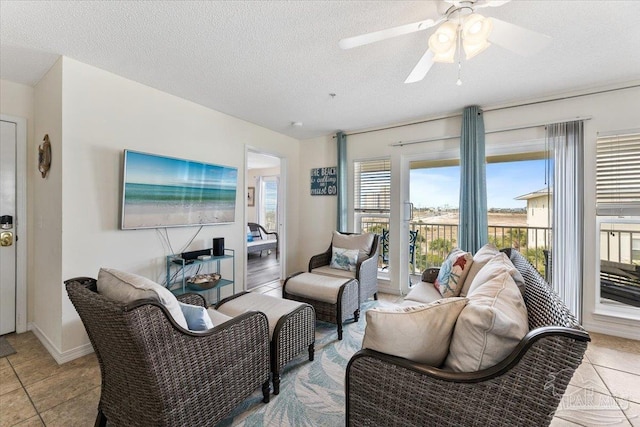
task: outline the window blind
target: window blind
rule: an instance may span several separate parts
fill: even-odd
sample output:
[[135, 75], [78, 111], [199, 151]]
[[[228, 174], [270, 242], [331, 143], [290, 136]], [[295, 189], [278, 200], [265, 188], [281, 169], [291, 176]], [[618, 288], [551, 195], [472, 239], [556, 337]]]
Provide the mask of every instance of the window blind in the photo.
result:
[[354, 205], [355, 212], [381, 213], [390, 212], [391, 163], [389, 159], [382, 159], [380, 160], [375, 160], [355, 162], [354, 167], [354, 192], [355, 196]]
[[596, 170], [596, 211], [598, 215], [640, 215], [640, 133], [630, 133], [601, 137], [597, 141]]

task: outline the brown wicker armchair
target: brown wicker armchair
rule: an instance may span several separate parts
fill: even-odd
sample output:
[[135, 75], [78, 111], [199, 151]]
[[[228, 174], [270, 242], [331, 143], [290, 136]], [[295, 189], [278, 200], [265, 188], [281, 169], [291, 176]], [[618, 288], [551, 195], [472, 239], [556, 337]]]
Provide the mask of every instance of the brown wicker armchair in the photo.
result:
[[[173, 319], [165, 307], [151, 300], [138, 300], [126, 305], [119, 304], [98, 294], [95, 279], [83, 277], [65, 281], [67, 292], [85, 327], [97, 356], [101, 371], [102, 383], [96, 426], [130, 426], [212, 426], [226, 416], [258, 387], [262, 387], [265, 403], [269, 401], [269, 335], [266, 315], [256, 312], [246, 313], [205, 332], [194, 333], [180, 327]], [[200, 295], [186, 294], [177, 298], [185, 303], [204, 306], [206, 301]]]
[[[379, 237], [377, 234], [373, 234], [373, 242], [367, 258], [358, 262], [354, 278], [358, 280], [359, 284], [359, 302], [361, 303], [367, 300], [372, 296], [377, 300], [378, 285], [377, 278], [377, 272]], [[332, 258], [332, 244], [330, 244], [328, 249], [323, 253], [312, 256], [309, 262], [308, 271], [314, 273], [325, 274], [315, 269], [329, 266]], [[354, 233], [340, 233], [347, 235], [356, 234]]]
[[488, 425], [493, 426], [542, 426], [550, 423], [573, 374], [582, 361], [589, 337], [563, 303], [526, 259], [517, 252], [508, 249], [504, 250], [525, 279], [525, 302], [528, 310], [529, 332], [511, 354], [497, 365], [481, 371], [469, 373], [453, 372], [412, 362], [405, 359], [366, 349], [356, 353], [348, 363], [346, 379], [347, 426], [393, 425], [398, 426], [435, 425], [444, 426]]

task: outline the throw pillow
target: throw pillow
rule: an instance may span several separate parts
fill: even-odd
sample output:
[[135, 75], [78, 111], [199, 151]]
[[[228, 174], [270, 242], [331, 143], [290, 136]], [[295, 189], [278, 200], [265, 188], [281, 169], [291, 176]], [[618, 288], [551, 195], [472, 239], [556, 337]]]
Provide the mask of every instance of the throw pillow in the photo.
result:
[[204, 331], [213, 328], [213, 324], [209, 316], [205, 307], [199, 306], [178, 302], [179, 305], [185, 317], [189, 330], [194, 331]]
[[334, 230], [332, 240], [332, 246], [348, 249], [356, 249], [359, 251], [358, 260], [360, 261], [367, 258], [372, 248], [374, 237], [374, 233], [354, 234], [342, 234]]
[[125, 304], [141, 299], [152, 299], [159, 302], [165, 306], [177, 324], [188, 330], [188, 325], [176, 298], [168, 289], [144, 277], [134, 274], [106, 268], [101, 268], [98, 275], [97, 284], [98, 292], [109, 299]]
[[355, 271], [358, 259], [358, 255], [359, 253], [358, 249], [346, 249], [334, 246], [332, 248], [332, 256], [330, 266], [332, 268], [350, 271]]
[[483, 266], [487, 264], [494, 256], [501, 252], [492, 244], [488, 243], [478, 250], [473, 256], [473, 262], [471, 266], [460, 293], [462, 297], [466, 296], [473, 280]]
[[366, 311], [366, 327], [362, 347], [437, 367], [441, 365], [448, 353], [451, 336], [457, 317], [466, 304], [467, 300], [463, 298], [450, 298], [436, 301], [430, 304], [401, 308], [374, 308]]
[[467, 297], [468, 303], [458, 317], [452, 336], [448, 355], [444, 364], [445, 368], [461, 372], [473, 372], [488, 368], [495, 365], [505, 359], [516, 347], [528, 331], [528, 320], [526, 307], [522, 296], [509, 272], [503, 270], [481, 285], [474, 288], [475, 283], [482, 273], [477, 275]]
[[500, 272], [507, 271], [514, 281], [523, 296], [524, 294], [524, 279], [519, 271], [518, 271], [505, 253], [500, 252], [495, 255], [481, 268], [473, 279], [468, 289], [468, 294], [472, 293], [473, 289], [477, 288], [488, 281]]
[[440, 293], [444, 297], [457, 297], [460, 293], [465, 279], [473, 262], [473, 258], [471, 254], [458, 248], [454, 248], [447, 257], [442, 265], [435, 281], [434, 286]]

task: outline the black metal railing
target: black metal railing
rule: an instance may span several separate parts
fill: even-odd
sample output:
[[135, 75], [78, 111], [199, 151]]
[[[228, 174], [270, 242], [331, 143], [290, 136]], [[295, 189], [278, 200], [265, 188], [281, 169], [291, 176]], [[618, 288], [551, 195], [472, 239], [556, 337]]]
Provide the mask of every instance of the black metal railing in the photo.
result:
[[[457, 246], [458, 224], [447, 224], [427, 223], [420, 221], [411, 221], [409, 225], [412, 232], [417, 232], [414, 248], [408, 248], [409, 253], [414, 250], [415, 262], [410, 262], [411, 274], [420, 274], [427, 268], [440, 266], [452, 248]], [[489, 241], [499, 248], [510, 247], [517, 250], [527, 257], [544, 277], [545, 272], [544, 251], [550, 244], [551, 234], [551, 228], [504, 225], [490, 225], [488, 229]], [[382, 230], [388, 230], [389, 226], [388, 218], [364, 217], [360, 220], [361, 232], [372, 232], [382, 235]], [[381, 264], [388, 259], [381, 246], [379, 252], [381, 256]], [[387, 266], [381, 265], [381, 269]]]

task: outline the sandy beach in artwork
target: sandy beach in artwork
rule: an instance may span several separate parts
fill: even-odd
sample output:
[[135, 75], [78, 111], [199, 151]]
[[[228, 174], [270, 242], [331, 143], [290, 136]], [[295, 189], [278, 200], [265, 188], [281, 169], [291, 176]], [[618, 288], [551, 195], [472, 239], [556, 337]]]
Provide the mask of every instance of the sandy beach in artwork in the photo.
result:
[[127, 204], [124, 205], [123, 228], [142, 228], [165, 227], [188, 225], [227, 223], [235, 221], [235, 210], [232, 206], [226, 209], [217, 204], [210, 203], [206, 204], [178, 205], [154, 204], [147, 203], [141, 204]]

